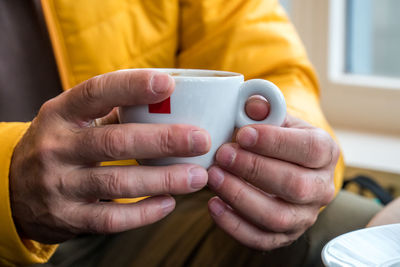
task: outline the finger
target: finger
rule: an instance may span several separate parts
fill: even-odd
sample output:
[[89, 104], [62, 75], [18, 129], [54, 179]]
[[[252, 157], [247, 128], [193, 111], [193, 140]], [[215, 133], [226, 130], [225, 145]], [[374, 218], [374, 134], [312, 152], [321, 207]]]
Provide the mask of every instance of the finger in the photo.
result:
[[83, 128], [66, 143], [67, 149], [71, 152], [66, 155], [71, 161], [83, 163], [90, 163], [103, 161], [129, 159], [133, 158], [138, 159], [155, 158], [171, 156], [195, 156], [206, 153], [210, 148], [211, 144], [211, 140], [209, 135], [206, 131], [194, 126], [187, 125], [135, 124], [121, 124], [119, 125], [108, 125], [101, 127]]
[[303, 120], [291, 115], [292, 114], [287, 114], [284, 122], [282, 126], [283, 127], [289, 128], [306, 129], [315, 129], [315, 127], [309, 123]]
[[130, 204], [121, 204], [113, 202], [100, 202], [88, 204], [82, 204], [76, 207], [73, 216], [73, 220], [80, 231], [99, 234], [105, 234], [116, 233], [133, 229], [153, 223], [160, 220], [170, 213], [175, 207], [175, 200], [169, 196], [158, 196], [156, 197], [148, 198], [139, 202]]
[[245, 220], [228, 207], [222, 200], [217, 197], [213, 197], [209, 202], [208, 205], [211, 216], [219, 227], [238, 241], [246, 246], [259, 250], [266, 251], [288, 245], [296, 239], [291, 235], [283, 233], [278, 233], [263, 231]]
[[182, 194], [189, 193], [200, 190], [207, 184], [208, 174], [204, 168], [194, 165], [173, 165], [166, 167], [126, 166], [114, 166], [100, 167], [80, 169], [73, 172], [66, 185], [63, 186], [64, 190], [63, 194], [72, 194], [74, 197], [82, 199], [104, 199], [127, 198], [132, 198], [152, 195], [175, 194]]
[[167, 98], [172, 92], [174, 88], [174, 80], [167, 74], [149, 70], [128, 70], [126, 71], [118, 71], [109, 73], [92, 78], [80, 84], [64, 93], [59, 99], [59, 114], [65, 119], [69, 121], [81, 124], [106, 115], [116, 106], [124, 106], [157, 103]]
[[321, 169], [318, 170], [305, 168], [296, 164], [262, 156], [242, 149], [236, 144], [225, 144], [217, 151], [216, 158], [216, 163], [220, 166], [236, 176], [241, 177], [253, 185], [268, 193], [276, 195], [289, 202], [300, 204], [315, 203], [325, 205], [330, 202], [334, 194], [334, 186], [332, 174], [329, 168]]
[[259, 121], [264, 120], [268, 115], [270, 109], [270, 105], [269, 104], [265, 98], [259, 95], [254, 95], [256, 96], [251, 96], [247, 101], [245, 106], [245, 110], [248, 116], [254, 120]]
[[278, 197], [267, 194], [225, 171], [215, 166], [209, 169], [209, 176], [208, 185], [215, 193], [238, 213], [252, 223], [263, 229], [275, 232], [293, 232], [299, 229], [305, 229], [312, 225], [315, 220], [319, 209], [313, 206], [302, 205], [298, 205], [286, 202]]
[[247, 150], [269, 157], [275, 158], [295, 163], [308, 168], [320, 168], [336, 162], [339, 153], [337, 146], [329, 134], [322, 130], [318, 129], [299, 129], [278, 127], [267, 125], [252, 125], [241, 128], [237, 135], [237, 141], [239, 145]]

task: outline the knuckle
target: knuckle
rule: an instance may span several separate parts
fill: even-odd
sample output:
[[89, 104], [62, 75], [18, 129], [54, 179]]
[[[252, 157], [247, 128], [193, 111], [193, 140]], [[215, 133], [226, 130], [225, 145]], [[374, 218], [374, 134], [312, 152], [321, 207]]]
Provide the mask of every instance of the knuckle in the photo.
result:
[[239, 235], [241, 228], [242, 228], [242, 224], [240, 220], [237, 220], [232, 229], [232, 236], [236, 236]]
[[318, 215], [318, 210], [320, 209], [315, 209], [315, 213], [314, 211], [311, 215], [309, 212], [305, 213], [303, 213], [303, 216], [299, 216], [295, 229], [287, 233], [290, 234], [294, 234], [299, 231], [303, 232], [313, 225], [317, 219]]
[[88, 177], [84, 180], [86, 181], [88, 185], [86, 186], [90, 186], [97, 185], [103, 181], [104, 180], [100, 179], [99, 174], [93, 169], [89, 169], [88, 173]]
[[286, 146], [285, 137], [280, 131], [276, 132], [274, 136], [273, 135], [271, 150], [272, 148], [272, 152], [274, 155], [278, 155], [286, 153]]
[[52, 200], [43, 201], [43, 203], [45, 206], [46, 210], [48, 214], [47, 215], [53, 219], [56, 220], [61, 217], [67, 219], [65, 214], [69, 213], [68, 212], [67, 209], [63, 203], [56, 201], [55, 202], [53, 198]]
[[80, 225], [83, 231], [90, 233], [101, 233], [102, 231], [102, 224], [100, 219], [101, 217], [98, 211], [96, 213], [91, 215], [83, 216], [81, 225]]
[[[79, 218], [78, 220], [79, 214], [78, 210], [80, 209], [75, 206], [71, 205], [64, 205], [64, 207], [60, 208], [59, 206], [58, 210], [59, 214], [61, 214], [64, 220], [68, 225], [68, 227], [69, 233], [75, 236], [82, 233], [83, 232], [87, 231], [87, 227], [88, 217], [87, 215], [86, 218]], [[66, 239], [70, 239], [72, 237], [70, 237]]]
[[159, 146], [162, 154], [169, 155], [173, 154], [173, 153], [175, 149], [175, 145], [173, 141], [173, 132], [172, 128], [169, 127], [162, 130], [159, 136]]
[[257, 237], [254, 241], [256, 245], [256, 248], [261, 249], [259, 250], [267, 251], [283, 247], [291, 244], [294, 240], [287, 240], [289, 239], [287, 235], [285, 234], [273, 234], [269, 236], [263, 236], [261, 235]]
[[174, 176], [170, 171], [166, 171], [163, 175], [162, 184], [162, 189], [166, 192], [172, 192], [174, 188]]
[[92, 150], [96, 152], [96, 153], [100, 153], [99, 144], [101, 144], [101, 141], [98, 135], [96, 135], [95, 128], [88, 128], [84, 130], [79, 130], [75, 131], [69, 140], [70, 143], [73, 148], [72, 150], [76, 152], [79, 157], [84, 158], [86, 157], [84, 156], [86, 152]]
[[325, 194], [323, 198], [322, 199], [322, 203], [320, 203], [324, 206], [328, 204], [334, 199], [335, 193], [335, 186], [333, 182], [331, 182], [326, 186], [325, 193]]
[[51, 138], [47, 138], [45, 137], [38, 141], [37, 141], [34, 152], [34, 158], [36, 158], [40, 163], [45, 164], [49, 163], [49, 161], [53, 159], [56, 153], [57, 147], [51, 140]]
[[321, 167], [325, 165], [329, 162], [331, 158], [331, 154], [329, 151], [329, 146], [331, 143], [329, 134], [322, 130], [318, 129], [319, 130], [312, 130], [309, 135], [309, 141], [307, 142], [308, 146], [306, 150], [306, 154], [304, 160], [306, 165], [312, 167], [317, 168]]
[[98, 232], [104, 233], [106, 234], [113, 233], [118, 231], [118, 222], [117, 215], [113, 212], [103, 212], [101, 222], [103, 223], [100, 223], [100, 229], [98, 229]]
[[309, 220], [306, 222], [305, 229], [307, 229], [311, 227], [313, 225], [314, 225], [318, 218], [319, 210], [320, 209], [318, 209], [313, 216], [311, 216]]
[[104, 187], [104, 181], [97, 172], [90, 168], [87, 179], [84, 179], [79, 189], [77, 189], [75, 190], [79, 192], [81, 190], [85, 191], [85, 189], [90, 188], [91, 188], [90, 192], [94, 195], [98, 195], [100, 191], [101, 190], [99, 189]]
[[290, 193], [289, 195], [294, 201], [302, 203], [304, 202], [309, 198], [311, 191], [309, 179], [305, 174], [300, 172], [301, 171], [288, 170], [286, 174], [285, 175], [286, 182], [284, 188], [286, 188], [286, 191]]
[[49, 99], [51, 100], [48, 100], [41, 106], [39, 111], [39, 115], [44, 115], [46, 116], [54, 113], [54, 110], [56, 110], [58, 106], [55, 102], [55, 100], [53, 99]]
[[252, 184], [257, 184], [258, 180], [259, 180], [263, 173], [262, 170], [263, 170], [263, 166], [262, 159], [256, 155], [251, 155], [250, 162], [246, 171], [246, 180]]
[[121, 129], [113, 127], [106, 127], [99, 143], [103, 145], [102, 147], [103, 149], [104, 156], [105, 156], [110, 159], [120, 159], [124, 154], [124, 147], [125, 149], [127, 143], [125, 133]]
[[[47, 196], [47, 197], [56, 195], [56, 184], [55, 180], [50, 177], [46, 175], [41, 177], [40, 177], [34, 187], [35, 191], [39, 191], [41, 195]], [[50, 207], [54, 204], [52, 203], [47, 203], [46, 205], [49, 207]]]
[[282, 242], [278, 237], [278, 235], [273, 235], [272, 239], [271, 240], [270, 249], [275, 249], [279, 248], [283, 246]]
[[252, 243], [254, 248], [260, 250], [265, 251], [263, 250], [268, 250], [272, 249], [272, 245], [267, 242], [266, 241], [264, 236], [262, 235], [255, 235], [251, 243]]
[[312, 226], [317, 220], [319, 212], [319, 209], [317, 208], [313, 210], [311, 214], [309, 211], [303, 214], [303, 216], [299, 216], [298, 220], [295, 226], [295, 228], [285, 233], [292, 237], [294, 236], [297, 238], [299, 234], [300, 232], [300, 234], [304, 232]]
[[305, 203], [309, 198], [312, 191], [310, 179], [307, 175], [303, 174], [298, 174], [296, 179], [295, 186], [292, 186], [292, 190], [293, 198], [297, 201], [295, 202]]
[[233, 193], [232, 198], [232, 203], [235, 203], [236, 205], [240, 205], [240, 203], [243, 203], [246, 196], [245, 197], [245, 192], [244, 187], [241, 187]]
[[151, 82], [152, 82], [153, 75], [154, 75], [152, 71], [146, 71], [148, 70], [144, 71], [141, 71], [141, 75], [137, 76], [130, 75], [128, 79], [128, 84], [129, 88], [134, 88], [139, 82], [141, 88], [147, 92], [152, 92]]
[[36, 143], [31, 150], [25, 152], [25, 160], [30, 164], [30, 168], [34, 168], [36, 172], [35, 173], [35, 179], [26, 182], [32, 187], [32, 190], [38, 191], [44, 195], [51, 195], [57, 191], [57, 184], [60, 179], [63, 175], [58, 169], [54, 169], [54, 158], [56, 154], [55, 150], [57, 149], [57, 146], [51, 142], [43, 139], [43, 140], [36, 142]]
[[105, 207], [98, 206], [91, 215], [87, 216], [84, 219], [84, 224], [86, 224], [82, 226], [86, 231], [90, 233], [103, 234], [108, 234], [113, 233], [118, 231], [118, 223], [116, 211], [117, 212], [119, 211], [115, 210], [112, 212], [107, 212]]
[[145, 208], [146, 207], [141, 207], [139, 210], [138, 221], [139, 225], [145, 225], [152, 221], [152, 217], [149, 209]]
[[292, 235], [285, 235], [285, 239], [280, 241], [275, 244], [275, 248], [279, 248], [288, 246], [290, 245], [297, 240], [297, 237], [296, 237]]
[[266, 235], [259, 235], [255, 236], [253, 241], [252, 242], [252, 246], [256, 249], [263, 251], [268, 251], [279, 248], [291, 245], [291, 244], [297, 240], [297, 236], [295, 235], [284, 234], [280, 234], [274, 233], [276, 234]]
[[332, 140], [331, 153], [331, 159], [330, 164], [336, 165], [336, 164], [339, 159], [340, 155], [340, 150], [339, 146], [336, 142]]
[[107, 190], [113, 194], [117, 195], [121, 195], [122, 193], [122, 189], [123, 187], [121, 183], [121, 179], [120, 178], [116, 172], [110, 172], [105, 175], [106, 177], [107, 185], [106, 190]]
[[262, 233], [254, 236], [253, 237], [251, 241], [251, 247], [252, 247], [257, 250], [264, 251], [269, 251], [274, 249], [278, 247], [277, 244], [278, 241], [275, 235], [277, 234], [273, 234], [270, 236], [269, 234]]
[[320, 208], [316, 206], [312, 206], [314, 207], [308, 207], [308, 209], [303, 209], [302, 211], [298, 210], [297, 209], [297, 213], [302, 213], [302, 216], [298, 215], [296, 219], [297, 221], [294, 230], [290, 232], [291, 234], [302, 233], [304, 232], [313, 225], [317, 220], [318, 216], [320, 212]]
[[102, 86], [101, 85], [101, 79], [98, 77], [93, 77], [85, 82], [82, 87], [80, 91], [82, 99], [87, 103], [92, 103], [98, 101], [101, 97]]
[[121, 193], [121, 188], [122, 188], [119, 177], [117, 173], [113, 171], [110, 171], [106, 173], [100, 173], [94, 170], [90, 170], [89, 173], [88, 178], [86, 181], [86, 187], [91, 188], [91, 192], [96, 196], [100, 196], [108, 193], [113, 194], [120, 195]]
[[134, 95], [138, 96], [142, 96], [132, 100], [137, 100], [141, 102], [145, 103], [149, 101], [152, 102], [152, 96], [153, 96], [151, 88], [151, 83], [153, 75], [153, 71], [143, 70], [137, 70], [133, 76], [132, 73], [120, 72], [119, 75], [122, 84], [126, 87], [130, 89], [135, 89]]
[[60, 194], [68, 198], [72, 198], [72, 196], [70, 180], [69, 178], [72, 176], [68, 175], [61, 175], [58, 180], [55, 186], [55, 187]]
[[[134, 185], [132, 185], [130, 189], [129, 188], [131, 194], [136, 194], [137, 192], [151, 192], [151, 189], [148, 182], [146, 181], [146, 177], [141, 175], [135, 175]], [[125, 179], [128, 181], [125, 183], [129, 184], [129, 179], [127, 174]], [[145, 193], [147, 194], [149, 193]]]
[[272, 221], [272, 226], [271, 224], [272, 229], [276, 231], [276, 232], [280, 232], [282, 233], [290, 231], [293, 227], [293, 222], [296, 216], [297, 215], [293, 212], [289, 212], [286, 210], [282, 210], [276, 214], [274, 219]]

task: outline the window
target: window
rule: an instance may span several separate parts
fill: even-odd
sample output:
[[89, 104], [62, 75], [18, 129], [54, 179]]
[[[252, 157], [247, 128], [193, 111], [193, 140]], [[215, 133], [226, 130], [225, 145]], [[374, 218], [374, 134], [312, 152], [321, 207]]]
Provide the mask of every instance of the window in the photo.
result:
[[[400, 6], [400, 1], [396, 0], [332, 0], [328, 1], [312, 0], [291, 0], [291, 17], [304, 42], [311, 60], [315, 66], [320, 78], [322, 103], [323, 108], [329, 120], [334, 126], [369, 131], [396, 134], [400, 134], [400, 75], [398, 74], [400, 66], [400, 40], [400, 30], [396, 28], [398, 23], [393, 17]], [[357, 4], [364, 7], [358, 9]]]
[[[325, 59], [324, 66], [319, 66], [321, 70], [323, 97], [323, 105], [330, 120], [339, 127], [343, 127], [376, 132], [400, 134], [400, 78], [395, 74], [399, 67], [396, 63], [392, 64], [393, 60], [388, 62], [387, 57], [399, 57], [399, 53], [390, 47], [400, 47], [400, 39], [392, 38], [399, 31], [385, 23], [390, 20], [388, 15], [382, 15], [382, 10], [395, 9], [398, 1], [384, 0], [331, 0], [327, 6], [327, 16], [328, 20], [323, 26], [328, 35], [323, 33], [323, 28], [318, 29], [316, 38], [327, 38], [327, 46], [319, 48], [319, 54]], [[396, 3], [392, 7], [390, 3]]]
[[290, 13], [291, 8], [291, 4], [292, 0], [280, 0], [281, 5], [285, 8], [288, 13]]
[[346, 28], [346, 72], [351, 73], [367, 75], [394, 77], [400, 77], [400, 20], [398, 16], [400, 9], [400, 1], [396, 0], [348, 0], [346, 4], [346, 19], [347, 23]]
[[304, 42], [310, 58], [317, 70], [321, 86], [321, 102], [324, 112], [331, 124], [335, 129], [343, 147], [346, 163], [355, 167], [372, 168], [400, 173], [400, 21], [398, 13], [400, 9], [400, 0], [292, 0], [290, 4], [290, 15]]

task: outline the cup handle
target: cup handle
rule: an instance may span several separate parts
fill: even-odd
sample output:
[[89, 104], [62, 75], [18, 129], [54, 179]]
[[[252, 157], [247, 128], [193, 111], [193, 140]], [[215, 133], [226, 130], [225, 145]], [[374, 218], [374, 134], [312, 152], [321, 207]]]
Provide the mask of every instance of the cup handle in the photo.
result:
[[[240, 128], [246, 125], [253, 124], [268, 124], [277, 126], [281, 126], [285, 120], [286, 114], [286, 103], [283, 95], [276, 85], [271, 82], [265, 80], [259, 79], [254, 79], [245, 82], [241, 85], [240, 89], [238, 105], [238, 113], [236, 119], [236, 127]], [[245, 111], [245, 105], [248, 98], [254, 95], [260, 95], [266, 98], [270, 105], [270, 110], [268, 115], [266, 119], [259, 121], [255, 121], [248, 117]]]

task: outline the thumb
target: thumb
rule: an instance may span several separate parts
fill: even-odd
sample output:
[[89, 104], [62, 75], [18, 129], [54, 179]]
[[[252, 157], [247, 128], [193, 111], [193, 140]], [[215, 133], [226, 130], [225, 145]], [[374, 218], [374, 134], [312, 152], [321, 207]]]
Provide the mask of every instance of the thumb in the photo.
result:
[[106, 116], [114, 107], [157, 103], [169, 97], [174, 89], [174, 82], [173, 78], [166, 74], [150, 70], [126, 70], [113, 72], [97, 76], [86, 81], [69, 90], [58, 97], [60, 109], [58, 113], [64, 118], [72, 122], [87, 121], [101, 117]]

